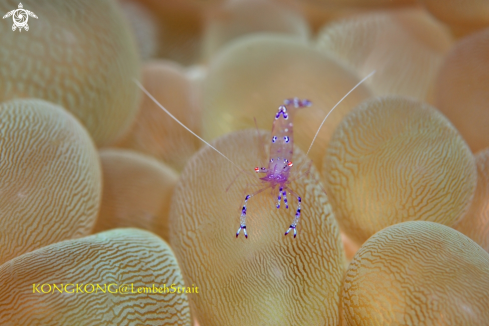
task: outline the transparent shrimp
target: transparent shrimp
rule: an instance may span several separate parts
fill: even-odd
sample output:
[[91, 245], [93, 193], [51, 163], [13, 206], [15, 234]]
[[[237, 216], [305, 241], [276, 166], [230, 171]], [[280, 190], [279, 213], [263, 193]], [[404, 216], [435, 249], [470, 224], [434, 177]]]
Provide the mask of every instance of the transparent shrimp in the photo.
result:
[[272, 134], [268, 167], [256, 167], [254, 172], [266, 174], [259, 179], [269, 184], [255, 193], [246, 195], [244, 204], [241, 211], [240, 222], [240, 226], [235, 237], [238, 237], [242, 229], [246, 238], [248, 237], [246, 227], [247, 202], [253, 196], [270, 187], [274, 189], [278, 186], [278, 200], [276, 205], [277, 209], [281, 207], [282, 197], [285, 208], [288, 209], [289, 205], [287, 197], [287, 191], [297, 199], [298, 204], [294, 220], [285, 234], [286, 236], [292, 229], [294, 232], [294, 238], [297, 234], [296, 226], [299, 220], [301, 213], [301, 197], [295, 194], [289, 185], [289, 180], [291, 169], [293, 165], [292, 161], [294, 136], [293, 131], [293, 122], [295, 113], [300, 109], [311, 106], [310, 100], [301, 100], [297, 98], [284, 100], [284, 105], [279, 106], [272, 128]]
[[[282, 199], [286, 210], [289, 206], [287, 192], [297, 200], [297, 206], [295, 215], [293, 220], [285, 234], [286, 237], [292, 230], [295, 238], [297, 235], [297, 227], [301, 214], [301, 208], [302, 198], [290, 186], [290, 175], [293, 165], [292, 161], [294, 136], [293, 131], [293, 124], [294, 116], [298, 110], [311, 106], [312, 103], [308, 100], [301, 100], [297, 98], [291, 98], [284, 101], [283, 105], [279, 106], [272, 127], [272, 134], [268, 165], [267, 167], [257, 167], [254, 169], [256, 173], [266, 174], [259, 179], [268, 185], [260, 189], [253, 193], [246, 195], [241, 211], [239, 228], [236, 233], [236, 239], [242, 230], [246, 238], [248, 238], [246, 227], [247, 204], [249, 199], [270, 188], [274, 189], [278, 187], [276, 209], [281, 207]], [[142, 91], [157, 105], [174, 120], [240, 170], [243, 171], [239, 166], [206, 141], [197, 135], [177, 119], [152, 96], [142, 85], [139, 81], [135, 80], [135, 82]], [[364, 78], [347, 93], [329, 112], [323, 120], [315, 135], [306, 154], [308, 154], [322, 126], [331, 113], [346, 97], [366, 80], [376, 72], [374, 71]]]

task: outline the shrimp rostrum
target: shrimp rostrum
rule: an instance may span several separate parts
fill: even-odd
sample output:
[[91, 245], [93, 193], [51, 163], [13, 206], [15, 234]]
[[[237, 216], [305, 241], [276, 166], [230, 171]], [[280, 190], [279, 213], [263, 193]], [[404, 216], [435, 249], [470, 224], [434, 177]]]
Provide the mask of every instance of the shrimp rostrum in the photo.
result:
[[295, 98], [285, 100], [283, 105], [279, 106], [272, 128], [272, 135], [270, 149], [270, 158], [268, 163], [268, 167], [256, 167], [255, 172], [265, 175], [259, 179], [268, 183], [268, 186], [253, 193], [246, 195], [240, 218], [240, 226], [235, 236], [238, 237], [242, 229], [246, 238], [248, 237], [246, 227], [247, 204], [249, 199], [268, 188], [272, 187], [272, 189], [278, 188], [277, 202], [276, 207], [280, 209], [282, 200], [286, 210], [289, 206], [287, 192], [297, 200], [297, 207], [294, 219], [289, 228], [285, 233], [286, 236], [292, 229], [295, 238], [297, 234], [296, 226], [299, 221], [301, 213], [301, 197], [294, 192], [290, 187], [289, 177], [293, 164], [292, 162], [294, 138], [293, 133], [293, 122], [295, 113], [300, 109], [311, 106], [310, 100], [301, 100]]

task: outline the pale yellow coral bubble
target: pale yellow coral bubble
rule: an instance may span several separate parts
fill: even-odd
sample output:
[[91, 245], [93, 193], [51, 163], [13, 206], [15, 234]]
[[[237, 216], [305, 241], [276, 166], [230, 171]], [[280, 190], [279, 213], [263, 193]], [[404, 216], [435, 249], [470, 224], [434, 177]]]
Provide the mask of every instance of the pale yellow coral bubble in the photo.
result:
[[[24, 8], [35, 13], [39, 19], [29, 19], [30, 30], [21, 33], [11, 31], [12, 18], [1, 22], [0, 27], [2, 50], [0, 58], [0, 102], [16, 98], [25, 98], [32, 97], [44, 99], [61, 105], [76, 116], [88, 130], [97, 145], [105, 145], [113, 141], [128, 128], [137, 111], [137, 89], [132, 80], [139, 75], [137, 51], [134, 41], [115, 1], [105, 0], [90, 2], [78, 0], [70, 1], [54, 0], [45, 5], [33, 0], [22, 1]], [[5, 13], [14, 9], [17, 4], [0, 2], [0, 12]]]
[[324, 6], [333, 9], [339, 7], [347, 7], [368, 8], [386, 6], [394, 6], [411, 4], [415, 3], [415, 0], [354, 0], [304, 0], [304, 2], [309, 3], [313, 5], [320, 6]]
[[332, 23], [324, 27], [318, 36], [317, 45], [318, 49], [333, 56], [345, 64], [362, 77], [368, 75], [372, 70], [376, 70], [376, 74], [366, 82], [376, 95], [384, 95], [393, 94], [411, 96], [421, 99], [426, 99], [430, 94], [433, 82], [444, 56], [451, 44], [451, 38], [448, 31], [425, 12], [418, 9], [402, 9], [396, 10], [374, 12], [357, 15]]
[[457, 131], [445, 117], [434, 108], [423, 102], [397, 96], [369, 100], [353, 110], [341, 123], [335, 132], [326, 153], [323, 168], [326, 190], [329, 196], [335, 213], [343, 231], [353, 240], [361, 244], [373, 234], [390, 225], [411, 220], [425, 220], [452, 226], [463, 216], [471, 202], [476, 186], [476, 172], [474, 160], [469, 148]]
[[238, 0], [224, 3], [223, 5], [213, 10], [207, 14], [205, 33], [203, 39], [204, 58], [210, 59], [222, 46], [232, 40], [244, 35], [261, 32], [265, 32], [285, 34], [296, 37], [302, 40], [307, 40], [309, 35], [309, 28], [305, 19], [300, 13], [288, 7], [273, 1], [265, 0]]
[[[5, 325], [114, 325], [191, 325], [188, 301], [185, 293], [178, 293], [176, 289], [184, 286], [183, 279], [176, 259], [168, 244], [150, 232], [131, 228], [112, 230], [80, 239], [60, 242], [20, 256], [0, 266], [0, 307], [0, 324]], [[173, 283], [175, 293], [150, 293], [144, 291], [167, 287], [171, 289]]]
[[[118, 142], [116, 146], [141, 152], [157, 158], [179, 171], [183, 168], [188, 160], [200, 146], [199, 140], [177, 123], [147, 96], [145, 94], [140, 104], [140, 110], [129, 132]], [[195, 89], [196, 85], [187, 78], [185, 70], [177, 64], [164, 61], [153, 61], [145, 64], [143, 70], [143, 86], [154, 96], [156, 100], [168, 110], [179, 120], [193, 131], [199, 134], [200, 128], [200, 110], [198, 104], [194, 99], [200, 97]]]
[[343, 287], [342, 308], [345, 325], [485, 325], [489, 318], [489, 254], [470, 239], [452, 228], [431, 222], [413, 221], [395, 225], [378, 232], [363, 245], [355, 256], [347, 271]]
[[[241, 175], [226, 193], [226, 188], [240, 171], [218, 154], [206, 146], [194, 156], [184, 170], [176, 187], [170, 214], [170, 241], [187, 283], [201, 284], [201, 294], [190, 294], [191, 303], [195, 308], [196, 317], [202, 325], [336, 325], [339, 320], [339, 294], [344, 270], [343, 261], [343, 251], [339, 230], [326, 196], [318, 183], [318, 175], [313, 166], [310, 174], [297, 175], [307, 161], [303, 153], [296, 148], [291, 178], [297, 178], [290, 187], [303, 198], [301, 219], [298, 225], [298, 236], [294, 239], [292, 234], [283, 236], [294, 218], [298, 200], [288, 193], [289, 209], [275, 207], [278, 188], [272, 194], [267, 190], [249, 199], [247, 206], [247, 222], [248, 240], [241, 234], [237, 239], [235, 235], [240, 223], [241, 206], [246, 195], [263, 186], [254, 176]], [[254, 161], [260, 156], [259, 137], [255, 129], [228, 134], [213, 143], [216, 147], [245, 168], [252, 170]]]
[[61, 107], [41, 100], [29, 100], [25, 99], [6, 102], [0, 105], [0, 209], [0, 264], [17, 256], [49, 244], [68, 239], [80, 237], [90, 234], [95, 222], [100, 203], [101, 193], [101, 171], [95, 147], [86, 130], [75, 118]]
[[314, 34], [328, 22], [342, 18], [370, 11], [374, 9], [389, 8], [394, 8], [403, 6], [403, 5], [416, 2], [413, 0], [371, 0], [367, 1], [361, 0], [275, 0], [277, 1], [295, 7], [295, 10], [300, 12], [306, 17], [311, 28]]
[[[231, 131], [235, 130], [255, 127], [254, 117], [259, 128], [270, 130], [275, 115], [279, 106], [283, 104], [284, 99], [293, 97], [306, 98], [312, 101], [312, 106], [297, 114], [294, 126], [296, 144], [306, 152], [322, 120], [335, 104], [358, 83], [359, 79], [331, 58], [321, 53], [310, 46], [291, 37], [274, 35], [258, 35], [240, 39], [224, 49], [211, 63], [203, 91], [203, 134], [205, 139], [211, 139]], [[321, 166], [325, 148], [336, 126], [351, 109], [370, 96], [370, 91], [362, 84], [336, 108], [325, 123], [309, 155], [316, 166]]]
[[489, 112], [488, 108], [489, 98], [489, 75], [487, 71], [489, 67], [489, 28], [460, 40], [448, 54], [437, 78], [435, 89], [435, 104], [452, 122], [466, 140], [474, 153], [489, 146]]
[[475, 155], [475, 160], [477, 168], [477, 187], [475, 193], [475, 195], [470, 208], [462, 220], [456, 227], [456, 229], [468, 236], [483, 248], [489, 252], [489, 148], [480, 152]]
[[103, 175], [103, 189], [102, 202], [94, 233], [120, 227], [135, 227], [148, 230], [168, 241], [168, 216], [172, 193], [178, 177], [174, 171], [162, 163], [153, 158], [130, 151], [115, 149], [103, 149], [100, 153]]
[[125, 17], [130, 25], [131, 29], [135, 36], [135, 38], [139, 51], [140, 58], [144, 61], [146, 61], [157, 56], [159, 48], [163, 45], [161, 45], [160, 27], [156, 16], [145, 6], [136, 0], [118, 0], [120, 7]]
[[421, 3], [438, 19], [448, 24], [462, 26], [485, 26], [489, 25], [489, 2], [486, 0], [466, 0], [462, 1], [458, 0], [445, 0], [441, 2], [437, 0], [421, 0]]
[[186, 65], [194, 64], [200, 60], [201, 54], [200, 48], [202, 40], [201, 41], [204, 25], [204, 20], [203, 15], [206, 9], [207, 5], [213, 6], [220, 0], [214, 1], [209, 1], [189, 0], [137, 0], [146, 6], [156, 17], [160, 28], [158, 32], [160, 37], [159, 41], [160, 47], [158, 51], [158, 56], [167, 59]]

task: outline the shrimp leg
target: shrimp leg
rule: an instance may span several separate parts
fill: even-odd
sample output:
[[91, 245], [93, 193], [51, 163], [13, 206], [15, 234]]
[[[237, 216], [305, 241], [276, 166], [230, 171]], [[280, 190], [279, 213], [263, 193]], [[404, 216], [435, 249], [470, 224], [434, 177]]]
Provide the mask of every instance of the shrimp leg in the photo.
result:
[[236, 235], [236, 239], [238, 236], [242, 229], [243, 230], [246, 240], [248, 236], [246, 229], [246, 221], [247, 205], [247, 201], [252, 197], [266, 190], [272, 186], [270, 185], [258, 190], [252, 194], [246, 195], [244, 203], [242, 209], [240, 219], [240, 227], [237, 232]]
[[293, 190], [289, 188], [285, 188], [285, 191], [289, 190], [289, 193], [297, 198], [298, 202], [298, 207], [293, 221], [289, 228], [285, 233], [285, 237], [292, 229], [294, 234], [294, 238], [296, 237], [297, 233], [296, 227], [300, 217], [301, 213], [301, 197], [296, 194]]

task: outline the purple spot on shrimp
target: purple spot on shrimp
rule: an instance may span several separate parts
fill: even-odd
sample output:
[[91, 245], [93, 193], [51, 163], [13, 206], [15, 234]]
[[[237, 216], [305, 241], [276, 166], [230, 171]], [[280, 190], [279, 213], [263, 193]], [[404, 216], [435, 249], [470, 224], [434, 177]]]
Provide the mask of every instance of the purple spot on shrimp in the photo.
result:
[[272, 143], [275, 143], [277, 139], [277, 136], [273, 136], [272, 139]]
[[288, 136], [284, 136], [284, 139], [285, 143], [289, 143], [290, 139]]
[[275, 117], [275, 119], [277, 119], [280, 117], [281, 113], [286, 120], [287, 118], [287, 112], [286, 114], [287, 110], [286, 107], [282, 105], [283, 106], [280, 106], [277, 113]]
[[301, 197], [298, 197], [298, 201], [301, 202]]

